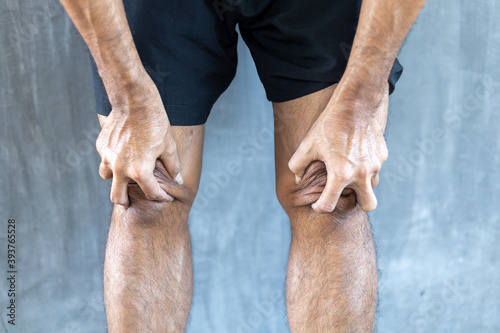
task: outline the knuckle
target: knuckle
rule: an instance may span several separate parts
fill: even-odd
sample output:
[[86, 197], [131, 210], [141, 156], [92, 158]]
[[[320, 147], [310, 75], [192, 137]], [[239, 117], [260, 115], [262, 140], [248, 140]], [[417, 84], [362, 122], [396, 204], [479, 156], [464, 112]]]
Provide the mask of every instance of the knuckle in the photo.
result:
[[351, 182], [355, 175], [355, 169], [351, 166], [353, 165], [347, 164], [343, 171], [344, 178], [343, 176], [343, 179], [344, 183], [348, 183]]
[[384, 148], [381, 153], [381, 161], [383, 162], [387, 161], [387, 160], [389, 156], [389, 152], [387, 148]]
[[167, 146], [165, 150], [166, 153], [171, 156], [177, 154], [177, 148], [175, 142], [173, 142]]
[[347, 183], [351, 178], [352, 172], [335, 170], [330, 171], [333, 173], [333, 178], [337, 181], [341, 183]]
[[353, 174], [352, 166], [349, 164], [342, 165], [331, 163], [327, 169], [328, 174], [330, 177], [329, 179], [335, 180], [335, 182], [339, 182], [344, 183], [350, 180], [350, 179], [354, 173]]
[[127, 173], [130, 178], [138, 182], [142, 182], [146, 180], [148, 175], [148, 169], [142, 166], [133, 166]]
[[358, 176], [362, 178], [365, 178], [369, 176], [372, 172], [372, 168], [368, 165], [366, 163], [362, 163], [364, 164], [361, 164], [358, 170]]
[[111, 163], [113, 172], [115, 174], [123, 174], [127, 171], [125, 167], [122, 163], [114, 162], [116, 163]]
[[99, 136], [95, 143], [96, 150], [97, 150], [100, 154], [103, 147], [103, 143]]
[[297, 173], [298, 171], [298, 167], [296, 163], [296, 161], [293, 156], [288, 163], [288, 167], [293, 173]]
[[112, 178], [112, 174], [108, 171], [100, 170], [99, 173], [100, 177], [104, 180], [108, 180], [108, 179]]
[[137, 183], [143, 183], [146, 179], [145, 175], [139, 172], [133, 171], [135, 172], [128, 173], [128, 177]]
[[101, 161], [107, 164], [111, 162], [110, 158], [105, 149], [101, 147], [102, 148], [98, 149], [98, 152], [101, 157]]
[[[311, 150], [310, 145], [306, 142], [302, 142], [297, 149], [290, 159], [288, 163], [288, 167], [291, 171], [295, 173], [299, 173], [303, 168], [302, 165], [303, 165], [307, 162], [311, 162], [311, 158], [310, 154], [309, 154]], [[306, 163], [309, 164], [311, 163]]]
[[105, 163], [107, 162], [102, 161], [99, 166], [99, 170], [102, 171], [106, 172], [111, 170], [109, 164]]
[[111, 166], [114, 167], [114, 165], [118, 163], [118, 160], [116, 154], [113, 154], [109, 149], [104, 147], [104, 148], [101, 149], [101, 154], [100, 152], [102, 162]]

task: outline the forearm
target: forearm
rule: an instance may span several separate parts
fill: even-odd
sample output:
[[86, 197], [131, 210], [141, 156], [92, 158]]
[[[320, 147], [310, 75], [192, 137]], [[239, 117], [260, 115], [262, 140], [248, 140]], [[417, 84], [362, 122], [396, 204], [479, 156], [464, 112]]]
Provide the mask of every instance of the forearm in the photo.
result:
[[359, 22], [348, 64], [342, 80], [343, 88], [353, 92], [360, 98], [366, 101], [372, 101], [377, 104], [385, 90], [391, 69], [402, 43], [424, 4], [426, 0], [363, 0]]
[[123, 95], [123, 90], [134, 83], [140, 77], [146, 73], [142, 65], [133, 41], [132, 35], [126, 18], [122, 0], [60, 0], [85, 41], [96, 62], [99, 72], [109, 96], [111, 104], [118, 104]]

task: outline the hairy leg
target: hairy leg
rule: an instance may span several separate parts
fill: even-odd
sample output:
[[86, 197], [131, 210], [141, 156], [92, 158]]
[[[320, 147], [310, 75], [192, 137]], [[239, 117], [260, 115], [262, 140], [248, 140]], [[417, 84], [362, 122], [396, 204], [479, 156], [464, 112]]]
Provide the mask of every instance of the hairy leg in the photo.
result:
[[[299, 185], [295, 185], [293, 173], [288, 169], [288, 162], [311, 126], [328, 103], [336, 85], [292, 101], [274, 104], [275, 124], [275, 140], [277, 188], [278, 199], [290, 218], [292, 236], [288, 267], [286, 292], [287, 310], [291, 331], [295, 333], [302, 332], [373, 332], [377, 298], [377, 276], [376, 257], [367, 215], [357, 204], [355, 192], [347, 187], [344, 191], [335, 210], [329, 214], [317, 214], [310, 207], [319, 197], [326, 183], [326, 170], [323, 163], [319, 161], [313, 162], [307, 169], [302, 181]], [[385, 126], [387, 114], [387, 107], [384, 113], [379, 115], [380, 125]]]
[[[173, 136], [176, 142], [185, 184], [180, 186], [170, 177], [160, 162], [156, 163], [155, 176], [161, 185], [175, 200], [171, 202], [156, 202], [148, 201], [138, 186], [132, 183], [128, 189], [130, 205], [126, 210], [123, 206], [115, 205], [110, 226], [105, 256], [104, 283], [106, 312], [109, 332], [184, 332], [191, 305], [193, 288], [191, 247], [188, 225], [188, 215], [198, 187], [200, 177], [204, 126], [172, 127]], [[101, 125], [105, 117], [100, 116]]]

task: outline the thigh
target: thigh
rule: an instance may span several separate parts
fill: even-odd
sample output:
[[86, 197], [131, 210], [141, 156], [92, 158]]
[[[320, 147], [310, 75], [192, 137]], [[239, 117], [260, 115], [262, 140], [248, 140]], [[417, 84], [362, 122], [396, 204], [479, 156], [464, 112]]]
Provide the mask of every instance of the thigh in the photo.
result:
[[[244, 2], [235, 8], [239, 18], [239, 26], [241, 35], [250, 49], [268, 98], [273, 102], [283, 102], [299, 98], [328, 87], [339, 82], [346, 68], [356, 31], [362, 0], [261, 0]], [[396, 59], [389, 77], [390, 91], [392, 91], [403, 70]]]
[[[184, 179], [184, 184], [180, 186], [169, 176], [161, 162], [157, 160], [154, 174], [160, 185], [164, 189], [175, 198], [190, 204], [194, 200], [199, 184], [201, 173], [204, 136], [204, 125], [198, 125], [196, 126], [172, 126], [172, 134], [176, 143], [178, 155], [181, 162], [181, 172]], [[106, 119], [106, 116], [98, 115], [101, 126]], [[140, 189], [138, 186], [134, 186], [134, 190]]]
[[[335, 84], [316, 92], [290, 101], [279, 103], [273, 103], [273, 107], [275, 120], [275, 151], [276, 177], [278, 196], [290, 196], [290, 194], [296, 194], [290, 199], [294, 205], [299, 206], [309, 205], [315, 202], [319, 197], [326, 182], [326, 171], [323, 162], [317, 161], [313, 162], [306, 171], [300, 186], [295, 185], [295, 177], [288, 167], [288, 162], [318, 117], [323, 111], [329, 102], [338, 84]], [[378, 120], [383, 129], [386, 126], [388, 97], [387, 95], [384, 111], [378, 114]], [[350, 189], [346, 188], [342, 195], [348, 195], [354, 192]]]
[[[201, 125], [205, 123], [215, 102], [230, 83], [236, 72], [237, 58], [236, 48], [237, 36], [233, 15], [227, 14], [221, 21], [211, 2], [196, 0], [150, 0], [146, 1], [124, 0], [124, 7], [137, 51], [144, 67], [157, 87], [172, 125], [183, 126]], [[97, 114], [108, 116], [112, 108], [95, 62], [91, 61]]]

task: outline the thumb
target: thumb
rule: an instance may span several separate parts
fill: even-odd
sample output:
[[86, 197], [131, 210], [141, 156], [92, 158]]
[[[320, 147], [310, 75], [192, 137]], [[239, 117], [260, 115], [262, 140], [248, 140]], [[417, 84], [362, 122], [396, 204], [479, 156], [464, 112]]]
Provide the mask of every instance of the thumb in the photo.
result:
[[299, 184], [304, 174], [306, 169], [314, 159], [310, 146], [306, 143], [302, 142], [297, 150], [291, 158], [288, 164], [289, 169], [295, 174], [295, 184]]
[[170, 136], [169, 141], [165, 150], [160, 156], [160, 160], [161, 160], [170, 176], [181, 186], [184, 182], [180, 172], [181, 167], [181, 163], [177, 151], [177, 147], [174, 140], [172, 136]]

